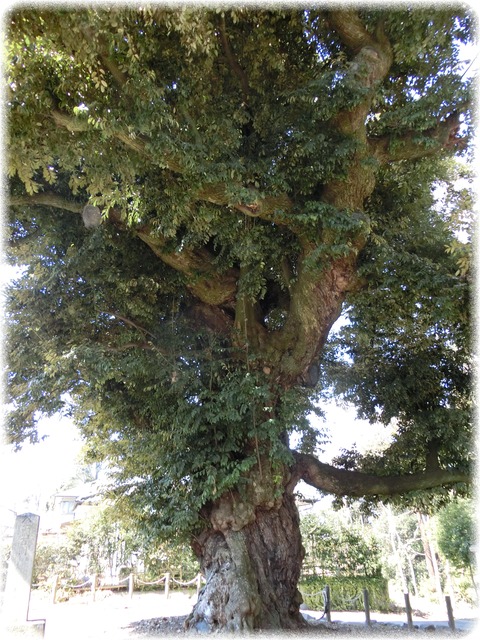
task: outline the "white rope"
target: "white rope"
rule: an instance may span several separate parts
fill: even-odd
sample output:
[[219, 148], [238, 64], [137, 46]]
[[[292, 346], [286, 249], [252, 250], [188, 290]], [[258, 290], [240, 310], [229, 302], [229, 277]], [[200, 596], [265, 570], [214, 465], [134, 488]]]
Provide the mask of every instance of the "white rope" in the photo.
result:
[[305, 597], [312, 597], [323, 594], [323, 590], [316, 592], [311, 594], [305, 593], [302, 591], [300, 591], [301, 595]]
[[91, 578], [88, 578], [87, 581], [79, 585], [71, 585], [65, 584], [64, 586], [68, 588], [72, 588], [76, 589], [81, 588], [89, 584], [91, 584]]
[[[136, 577], [134, 579], [136, 583], [150, 586], [163, 583], [166, 579], [166, 574], [163, 577], [155, 581], [150, 582], [142, 581], [140, 578]], [[178, 585], [183, 586], [189, 586], [197, 583], [198, 579], [198, 573], [193, 579], [187, 582], [182, 582], [170, 577], [170, 581]], [[66, 584], [63, 586], [67, 587], [77, 589], [91, 584], [91, 578], [88, 578], [87, 581], [79, 585], [70, 585]], [[114, 585], [108, 585], [106, 583], [102, 586], [116, 586], [130, 580], [130, 576], [126, 576], [125, 578], [119, 581]], [[203, 575], [201, 575], [201, 580], [204, 584], [206, 581]]]
[[160, 584], [165, 581], [166, 577], [165, 575], [164, 577], [156, 581], [150, 582], [145, 582], [141, 580], [138, 578], [136, 578], [136, 582], [137, 582], [144, 585], [151, 585]]
[[197, 576], [188, 582], [180, 582], [173, 578], [171, 578], [172, 582], [181, 586], [188, 586], [196, 583], [198, 578], [197, 579]]
[[358, 601], [362, 602], [363, 600], [362, 593], [361, 595], [360, 593], [356, 595], [351, 599], [345, 601], [350, 604], [353, 603], [358, 600]]

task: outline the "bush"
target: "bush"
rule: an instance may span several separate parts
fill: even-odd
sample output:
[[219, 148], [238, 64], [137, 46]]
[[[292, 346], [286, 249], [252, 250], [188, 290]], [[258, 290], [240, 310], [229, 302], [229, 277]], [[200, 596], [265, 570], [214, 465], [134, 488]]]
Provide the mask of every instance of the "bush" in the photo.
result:
[[355, 611], [363, 609], [363, 589], [368, 589], [370, 608], [375, 611], [388, 611], [390, 607], [390, 600], [388, 590], [388, 582], [385, 578], [356, 576], [352, 577], [326, 577], [310, 576], [300, 582], [299, 589], [308, 608], [312, 610], [324, 610], [324, 598], [321, 592], [327, 584], [330, 588], [331, 609], [337, 611]]
[[474, 506], [471, 500], [463, 499], [458, 499], [441, 509], [437, 515], [437, 520], [438, 524], [437, 531], [438, 546], [443, 555], [458, 569], [470, 568], [474, 560], [471, 548], [475, 541], [475, 519]]
[[302, 538], [306, 553], [303, 564], [304, 568], [304, 574], [309, 573], [324, 575], [381, 577], [382, 573], [381, 552], [380, 545], [371, 532], [352, 526], [346, 526], [339, 523], [325, 522], [313, 513], [302, 518], [301, 523]]
[[40, 540], [37, 545], [32, 580], [32, 584], [45, 586], [56, 574], [62, 579], [74, 582], [77, 563], [75, 560], [75, 551], [72, 543], [68, 540]]

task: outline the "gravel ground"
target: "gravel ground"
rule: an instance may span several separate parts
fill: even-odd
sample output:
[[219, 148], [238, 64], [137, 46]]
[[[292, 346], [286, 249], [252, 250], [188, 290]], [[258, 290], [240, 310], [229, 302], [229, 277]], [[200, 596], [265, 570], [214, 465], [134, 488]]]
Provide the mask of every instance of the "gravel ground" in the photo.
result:
[[[64, 603], [50, 604], [47, 597], [33, 592], [30, 609], [30, 618], [46, 618], [45, 640], [157, 640], [162, 637], [177, 637], [184, 634], [183, 624], [196, 601], [196, 597], [173, 591], [167, 600], [163, 593], [135, 593], [131, 600], [126, 593], [98, 592], [95, 602], [91, 602], [89, 594], [79, 595]], [[460, 620], [456, 614], [458, 630], [453, 633], [448, 627], [446, 615], [440, 609], [426, 618], [417, 611], [413, 619], [417, 628], [408, 632], [405, 614], [391, 614], [371, 613], [372, 626], [366, 627], [363, 612], [331, 612], [331, 624], [319, 619], [322, 613], [311, 611], [302, 611], [310, 625], [301, 635], [297, 632], [283, 635], [294, 636], [313, 635], [335, 639], [344, 638], [383, 636], [404, 638], [413, 635], [469, 638], [478, 635], [474, 629], [475, 611], [459, 612], [469, 620]], [[258, 635], [278, 637], [278, 633], [259, 632]]]

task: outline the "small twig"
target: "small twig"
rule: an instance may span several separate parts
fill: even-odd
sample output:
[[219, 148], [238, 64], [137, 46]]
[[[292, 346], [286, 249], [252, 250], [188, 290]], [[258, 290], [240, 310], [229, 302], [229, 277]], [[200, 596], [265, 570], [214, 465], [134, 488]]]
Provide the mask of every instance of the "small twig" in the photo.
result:
[[106, 311], [106, 313], [125, 323], [134, 328], [155, 339], [156, 339], [156, 336], [148, 330], [132, 320], [115, 312], [110, 311]]
[[136, 348], [147, 350], [153, 350], [155, 351], [159, 349], [151, 343], [147, 342], [131, 342], [117, 347], [107, 346], [103, 349], [108, 352], [120, 352], [125, 351], [129, 349]]

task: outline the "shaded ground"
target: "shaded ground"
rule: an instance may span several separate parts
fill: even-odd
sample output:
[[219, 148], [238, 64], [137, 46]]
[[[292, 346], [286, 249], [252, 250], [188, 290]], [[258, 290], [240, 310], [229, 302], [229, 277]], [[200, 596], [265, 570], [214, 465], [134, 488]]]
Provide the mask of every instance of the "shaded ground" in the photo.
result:
[[[183, 624], [197, 598], [173, 591], [167, 600], [163, 593], [135, 593], [131, 600], [126, 593], [99, 592], [94, 603], [88, 594], [79, 595], [65, 603], [50, 604], [47, 597], [33, 592], [29, 618], [47, 618], [45, 640], [145, 640], [184, 635]], [[366, 627], [364, 612], [332, 612], [332, 625], [320, 620], [321, 612], [303, 611], [310, 625], [304, 634], [332, 638], [355, 637], [427, 635], [467, 638], [479, 635], [475, 631], [475, 611], [459, 611], [455, 618], [458, 629], [454, 634], [448, 627], [446, 612], [439, 609], [426, 617], [418, 612], [414, 616], [414, 623], [418, 628], [408, 633], [405, 614], [389, 614], [371, 613], [372, 627]], [[278, 635], [260, 631], [259, 635]]]

